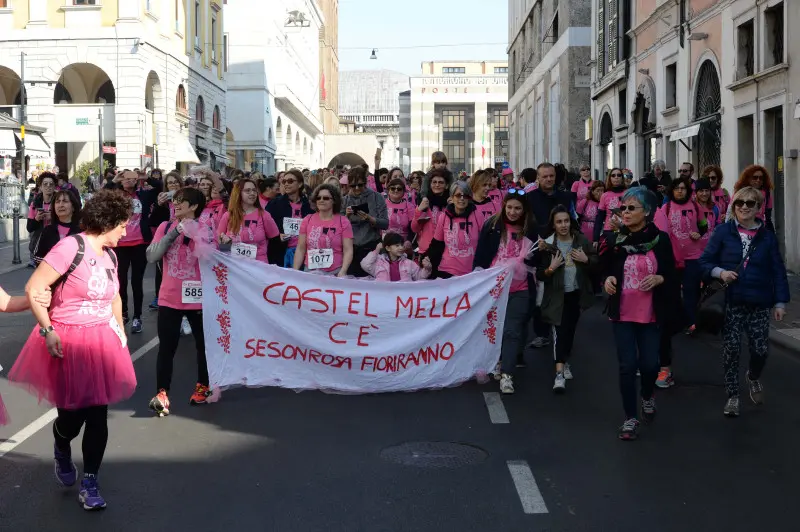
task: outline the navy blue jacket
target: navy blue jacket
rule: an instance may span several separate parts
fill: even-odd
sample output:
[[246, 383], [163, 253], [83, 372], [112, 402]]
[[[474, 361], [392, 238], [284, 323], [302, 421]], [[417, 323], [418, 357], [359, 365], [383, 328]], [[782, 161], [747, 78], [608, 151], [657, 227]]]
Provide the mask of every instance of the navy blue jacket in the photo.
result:
[[[729, 285], [726, 292], [726, 302], [736, 304], [746, 304], [771, 308], [777, 303], [787, 303], [791, 300], [786, 270], [775, 234], [762, 224], [750, 245], [755, 247], [748, 260], [747, 266], [739, 269], [737, 280]], [[717, 226], [699, 260], [704, 276], [710, 277], [715, 266], [732, 272], [741, 263], [743, 256], [742, 243], [737, 226], [737, 222], [733, 220]]]
[[538, 188], [525, 195], [529, 203], [531, 211], [538, 229], [539, 236], [543, 238], [547, 237], [550, 231], [548, 224], [551, 212], [557, 205], [562, 205], [570, 212], [572, 217], [575, 218], [571, 192], [562, 191], [555, 189], [550, 195]]

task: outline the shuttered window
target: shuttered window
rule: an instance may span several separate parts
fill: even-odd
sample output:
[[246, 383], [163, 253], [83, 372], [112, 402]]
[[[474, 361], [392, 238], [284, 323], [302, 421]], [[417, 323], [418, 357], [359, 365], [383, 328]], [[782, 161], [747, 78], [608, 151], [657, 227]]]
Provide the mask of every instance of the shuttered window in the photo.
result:
[[602, 78], [605, 73], [605, 59], [606, 55], [605, 36], [605, 5], [607, 0], [597, 0], [598, 4], [597, 37], [597, 66], [598, 78]]
[[619, 17], [618, 0], [608, 0], [608, 33], [607, 37], [609, 58], [607, 67], [609, 71], [614, 68], [618, 62], [619, 56]]

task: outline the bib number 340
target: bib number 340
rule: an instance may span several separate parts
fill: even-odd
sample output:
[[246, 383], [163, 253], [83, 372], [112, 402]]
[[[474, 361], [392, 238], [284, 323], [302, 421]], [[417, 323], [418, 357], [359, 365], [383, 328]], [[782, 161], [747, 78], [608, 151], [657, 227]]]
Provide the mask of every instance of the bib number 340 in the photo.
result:
[[256, 255], [257, 249], [256, 245], [251, 244], [239, 243], [233, 243], [231, 250], [233, 256], [238, 257], [250, 259], [255, 259]]
[[202, 283], [201, 281], [184, 281], [182, 284], [182, 304], [197, 304], [202, 303], [203, 296]]
[[309, 250], [307, 255], [308, 267], [310, 270], [319, 269], [325, 269], [330, 268], [333, 264], [333, 250], [328, 248], [326, 249], [315, 249]]

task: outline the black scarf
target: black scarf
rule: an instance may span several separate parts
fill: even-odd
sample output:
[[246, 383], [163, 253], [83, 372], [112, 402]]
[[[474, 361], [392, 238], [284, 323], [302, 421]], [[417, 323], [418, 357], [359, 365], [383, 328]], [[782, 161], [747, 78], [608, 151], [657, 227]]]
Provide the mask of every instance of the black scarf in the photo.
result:
[[658, 244], [660, 231], [653, 222], [648, 222], [642, 230], [635, 232], [631, 232], [627, 227], [623, 227], [617, 235], [615, 246], [615, 250], [629, 255], [634, 254], [644, 254], [652, 250]]
[[623, 192], [627, 189], [626, 188], [624, 184], [619, 186], [613, 187], [615, 186], [610, 187], [609, 191], [616, 193]]

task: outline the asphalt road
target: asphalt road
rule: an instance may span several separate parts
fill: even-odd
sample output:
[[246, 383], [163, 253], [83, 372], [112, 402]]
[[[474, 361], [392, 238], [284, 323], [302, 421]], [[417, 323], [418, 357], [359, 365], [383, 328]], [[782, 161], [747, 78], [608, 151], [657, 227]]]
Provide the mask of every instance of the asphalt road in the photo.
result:
[[[135, 364], [140, 385], [132, 399], [111, 409], [109, 445], [99, 479], [109, 509], [90, 515], [78, 506], [76, 489], [59, 489], [52, 476], [52, 439], [50, 423], [29, 426], [50, 410], [4, 380], [34, 322], [29, 315], [0, 315], [0, 387], [13, 423], [0, 429], [0, 452], [17, 443], [13, 438], [20, 430], [31, 436], [0, 459], [0, 531], [63, 531], [226, 530], [358, 532], [387, 531], [580, 531], [799, 530], [791, 510], [798, 497], [800, 412], [795, 406], [800, 359], [775, 349], [764, 377], [766, 404], [758, 410], [746, 401], [740, 419], [724, 419], [719, 346], [705, 339], [677, 339], [676, 375], [679, 385], [658, 395], [659, 416], [653, 425], [643, 427], [638, 442], [618, 442], [615, 432], [622, 418], [611, 329], [596, 307], [582, 318], [573, 361], [574, 378], [564, 396], [553, 396], [550, 352], [545, 349], [527, 352], [528, 365], [516, 378], [517, 392], [489, 409], [486, 403], [498, 399], [496, 383], [473, 383], [444, 391], [368, 396], [341, 396], [273, 389], [243, 389], [226, 392], [219, 403], [200, 408], [187, 405], [195, 377], [191, 340], [183, 340], [178, 354], [172, 396], [173, 416], [159, 420], [146, 409], [155, 385], [155, 349], [148, 350]], [[454, 442], [468, 445], [457, 449], [424, 446], [413, 453], [398, 454], [409, 466], [387, 461], [387, 448], [408, 442]], [[155, 336], [155, 313], [147, 313], [144, 334], [130, 338], [131, 352], [140, 352]], [[0, 286], [19, 295], [29, 270], [0, 275]], [[419, 467], [426, 464], [452, 465], [462, 459], [476, 462], [458, 467]], [[72, 448], [80, 469], [80, 444], [75, 441]], [[152, 296], [152, 278], [147, 276], [146, 301]]]

